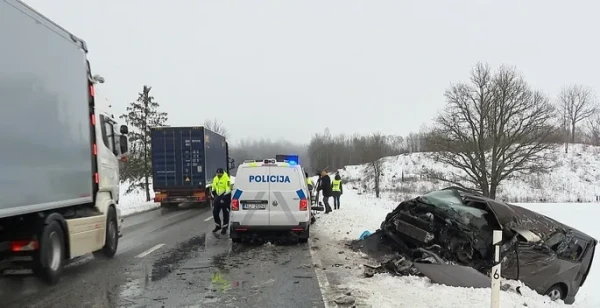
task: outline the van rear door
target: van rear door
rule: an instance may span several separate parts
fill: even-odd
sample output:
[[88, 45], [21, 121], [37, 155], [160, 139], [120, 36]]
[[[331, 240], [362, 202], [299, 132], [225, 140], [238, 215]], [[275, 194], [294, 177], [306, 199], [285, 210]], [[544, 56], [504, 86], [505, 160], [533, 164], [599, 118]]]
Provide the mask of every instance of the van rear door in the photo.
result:
[[233, 199], [239, 200], [239, 211], [231, 211], [232, 217], [232, 222], [237, 222], [244, 226], [269, 226], [269, 196], [270, 182], [261, 181], [270, 176], [270, 166], [243, 166], [238, 169], [234, 186], [236, 189], [233, 193]]
[[308, 206], [306, 182], [299, 166], [291, 166], [287, 164], [278, 163], [277, 165], [272, 165], [269, 178], [270, 186], [270, 226], [297, 226], [302, 222], [308, 222], [310, 213]]

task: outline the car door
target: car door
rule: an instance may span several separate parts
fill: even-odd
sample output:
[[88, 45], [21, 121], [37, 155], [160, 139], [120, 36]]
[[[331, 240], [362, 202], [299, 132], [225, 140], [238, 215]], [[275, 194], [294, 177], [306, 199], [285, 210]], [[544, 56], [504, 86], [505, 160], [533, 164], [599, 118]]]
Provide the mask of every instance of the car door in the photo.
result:
[[233, 198], [239, 201], [239, 211], [232, 211], [232, 222], [238, 222], [243, 226], [268, 226], [270, 218], [269, 199], [270, 183], [267, 181], [270, 175], [270, 166], [245, 166], [239, 168], [237, 172], [235, 184], [235, 190], [233, 193]]
[[301, 222], [305, 222], [309, 221], [308, 199], [305, 180], [303, 174], [300, 173], [300, 167], [281, 163], [271, 166], [270, 181], [270, 226], [298, 226]]

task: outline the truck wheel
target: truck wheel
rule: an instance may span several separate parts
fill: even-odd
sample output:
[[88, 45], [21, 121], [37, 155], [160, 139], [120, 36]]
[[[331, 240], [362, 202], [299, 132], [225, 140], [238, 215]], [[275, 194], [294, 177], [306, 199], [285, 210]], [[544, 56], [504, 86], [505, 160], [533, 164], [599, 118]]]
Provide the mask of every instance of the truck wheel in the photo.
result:
[[107, 216], [106, 233], [106, 238], [104, 247], [100, 250], [93, 252], [94, 258], [113, 258], [117, 251], [119, 238], [118, 231], [118, 226], [117, 217], [115, 209], [111, 206], [109, 209]]
[[35, 258], [33, 270], [35, 274], [48, 283], [53, 285], [58, 282], [62, 274], [65, 261], [65, 242], [64, 233], [60, 225], [57, 221], [53, 221], [44, 227], [40, 239], [40, 246], [38, 254]]

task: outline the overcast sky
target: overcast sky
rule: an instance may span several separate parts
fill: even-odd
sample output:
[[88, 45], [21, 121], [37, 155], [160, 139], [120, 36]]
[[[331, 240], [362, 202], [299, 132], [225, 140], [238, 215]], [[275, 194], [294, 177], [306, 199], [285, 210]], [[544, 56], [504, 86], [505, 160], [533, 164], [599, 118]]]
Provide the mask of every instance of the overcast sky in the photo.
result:
[[354, 1], [350, 0], [243, 0], [235, 1], [213, 0], [24, 0], [28, 4], [87, 42], [92, 70], [107, 79], [101, 90], [108, 98], [116, 115], [123, 113], [127, 104], [135, 99], [144, 84], [153, 86], [152, 93], [169, 115], [169, 124], [175, 126], [201, 125], [206, 118], [218, 117], [226, 124], [234, 141], [244, 138], [283, 138], [297, 142], [307, 142], [312, 134], [323, 131], [328, 125], [332, 133], [368, 133], [379, 131], [390, 134], [405, 134], [417, 130], [432, 119], [443, 104], [443, 91], [453, 82], [465, 80], [472, 66], [479, 60], [495, 66], [504, 63], [517, 66], [532, 85], [554, 96], [564, 83], [579, 83], [600, 89], [600, 43], [598, 38], [600, 1], [518, 0], [425, 1], [391, 0]]

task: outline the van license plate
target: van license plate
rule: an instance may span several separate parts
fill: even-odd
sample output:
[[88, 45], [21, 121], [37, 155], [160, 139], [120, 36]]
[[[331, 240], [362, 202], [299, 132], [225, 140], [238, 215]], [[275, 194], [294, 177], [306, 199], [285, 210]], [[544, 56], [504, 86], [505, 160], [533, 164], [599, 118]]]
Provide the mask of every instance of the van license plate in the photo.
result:
[[268, 204], [268, 201], [264, 200], [246, 200], [241, 202], [242, 204], [242, 209], [245, 210], [265, 210]]
[[265, 210], [267, 205], [268, 204], [244, 204], [246, 203], [242, 204], [242, 209], [247, 210]]

